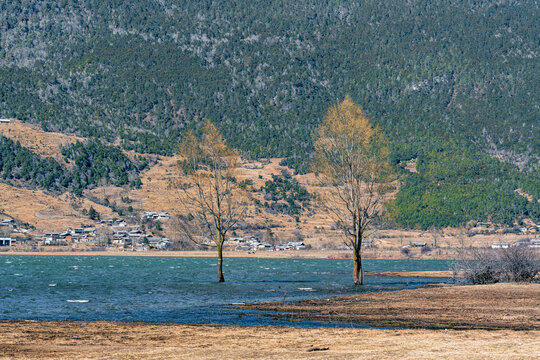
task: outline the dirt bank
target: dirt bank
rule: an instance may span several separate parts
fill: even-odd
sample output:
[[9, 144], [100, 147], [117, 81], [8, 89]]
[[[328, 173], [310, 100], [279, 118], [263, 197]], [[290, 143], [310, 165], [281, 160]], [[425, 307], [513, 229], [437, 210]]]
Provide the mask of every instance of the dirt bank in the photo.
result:
[[[165, 257], [216, 257], [216, 251], [131, 251], [111, 250], [100, 251], [90, 250], [86, 251], [76, 250], [71, 250], [64, 247], [59, 247], [53, 250], [49, 247], [43, 247], [40, 252], [33, 249], [22, 249], [8, 248], [0, 249], [0, 255], [54, 255], [77, 256], [142, 256]], [[224, 251], [224, 258], [233, 258], [237, 257], [248, 258], [285, 258], [302, 259], [306, 258], [325, 259], [352, 259], [352, 252], [348, 250], [303, 250], [299, 251]], [[381, 259], [394, 260], [398, 259], [417, 260], [455, 260], [458, 256], [457, 252], [448, 250], [440, 255], [422, 255], [412, 258], [406, 257], [398, 251], [381, 253], [371, 252], [365, 252], [363, 259]]]
[[[41, 255], [45, 256], [49, 255], [64, 256], [138, 256], [161, 257], [216, 257], [216, 251], [117, 251], [113, 250], [105, 251], [72, 251], [64, 250], [62, 251], [0, 251], [0, 255]], [[247, 258], [304, 258], [333, 259], [344, 259], [351, 258], [352, 251], [340, 250], [307, 250], [303, 251], [224, 251], [224, 258], [234, 258], [238, 257]]]
[[415, 327], [453, 329], [515, 329], [540, 330], [540, 284], [495, 284], [491, 285], [463, 286], [441, 286], [402, 291], [370, 293], [322, 300], [306, 300], [289, 304], [278, 303], [248, 304], [246, 308], [276, 312], [274, 316], [286, 319], [313, 319], [327, 321], [340, 321], [364, 323], [380, 327]]

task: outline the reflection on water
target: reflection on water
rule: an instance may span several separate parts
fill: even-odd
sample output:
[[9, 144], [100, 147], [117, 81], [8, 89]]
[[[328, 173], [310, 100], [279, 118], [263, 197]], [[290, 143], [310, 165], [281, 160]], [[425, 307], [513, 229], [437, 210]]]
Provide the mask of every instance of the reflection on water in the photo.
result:
[[[215, 260], [210, 258], [72, 256], [6, 256], [0, 257], [0, 319], [68, 320], [66, 319], [167, 322], [311, 326], [320, 324], [308, 322], [291, 323], [253, 316], [253, 312], [227, 308], [229, 304], [270, 301], [290, 301], [313, 298], [322, 298], [375, 290], [393, 290], [430, 283], [446, 281], [443, 279], [397, 278], [366, 276], [366, 286], [357, 287], [352, 284], [351, 272], [352, 266], [351, 260], [318, 259], [275, 259], [231, 258], [225, 260], [224, 268], [226, 283], [217, 283]], [[365, 260], [365, 271], [396, 271], [449, 270], [449, 261]]]

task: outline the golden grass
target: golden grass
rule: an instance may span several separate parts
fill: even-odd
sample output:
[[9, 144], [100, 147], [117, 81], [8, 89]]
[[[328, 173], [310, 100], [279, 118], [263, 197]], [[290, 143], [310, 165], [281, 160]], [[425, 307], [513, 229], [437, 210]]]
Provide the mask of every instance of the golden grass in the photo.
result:
[[41, 190], [33, 190], [23, 189], [0, 183], [0, 207], [6, 213], [14, 217], [18, 220], [24, 222], [34, 225], [39, 232], [54, 231], [60, 231], [72, 226], [78, 226], [85, 224], [91, 226], [95, 223], [87, 218], [83, 217], [80, 211], [84, 208], [89, 209], [91, 205], [104, 216], [112, 216], [112, 211], [108, 208], [89, 201], [89, 200], [72, 197], [68, 194], [63, 194], [59, 196], [54, 196]]
[[[400, 330], [252, 327], [230, 326], [124, 323], [110, 322], [34, 322], [24, 321], [10, 322], [2, 321], [0, 325], [0, 358], [5, 359], [383, 359], [536, 359], [540, 349], [540, 331], [484, 331], [480, 330], [466, 331]], [[319, 351], [309, 351], [313, 349], [326, 349]]]

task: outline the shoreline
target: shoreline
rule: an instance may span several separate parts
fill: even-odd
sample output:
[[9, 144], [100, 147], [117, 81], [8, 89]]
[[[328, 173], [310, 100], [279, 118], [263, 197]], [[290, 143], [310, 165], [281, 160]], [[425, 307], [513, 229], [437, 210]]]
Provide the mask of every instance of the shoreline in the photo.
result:
[[540, 331], [540, 283], [498, 283], [487, 285], [441, 285], [394, 291], [365, 293], [314, 300], [309, 299], [288, 303], [254, 303], [236, 307], [240, 309], [264, 311], [270, 316], [283, 320], [296, 321], [300, 320], [327, 321], [335, 321], [366, 324], [378, 328], [412, 328], [435, 329], [474, 330], [529, 330]]
[[[443, 286], [432, 288], [355, 295], [323, 300], [308, 300], [287, 304], [259, 304], [269, 307], [279, 307], [291, 321], [295, 320], [294, 312], [304, 311], [303, 307], [321, 321], [335, 321], [348, 314], [350, 321], [366, 321], [361, 316], [369, 316], [380, 325], [386, 325], [385, 329], [369, 328], [295, 327], [280, 326], [195, 324], [99, 321], [58, 321], [0, 320], [0, 330], [3, 335], [0, 339], [0, 359], [175, 359], [179, 358], [202, 359], [281, 359], [285, 358], [304, 359], [322, 358], [343, 359], [359, 358], [366, 359], [452, 359], [456, 358], [479, 359], [534, 359], [540, 351], [540, 311], [538, 304], [540, 284], [496, 284], [481, 286]], [[281, 316], [275, 313], [266, 316]]]
[[[215, 251], [109, 251], [72, 251], [68, 250], [56, 251], [32, 251], [10, 250], [8, 251], [0, 251], [0, 255], [22, 255], [45, 256], [128, 256], [151, 257], [216, 257]], [[264, 258], [287, 259], [352, 259], [352, 251], [348, 250], [293, 250], [289, 251], [223, 251], [224, 258]], [[420, 256], [411, 258], [403, 256], [396, 256], [392, 253], [387, 254], [373, 253], [366, 252], [362, 260], [455, 260], [455, 256]]]
[[[0, 251], [0, 255], [23, 255], [46, 256], [127, 256], [150, 257], [217, 257], [216, 252], [212, 251], [6, 251], [4, 252]], [[259, 251], [255, 252], [243, 251], [224, 251], [224, 258], [306, 258], [329, 259], [345, 259], [350, 258], [349, 251], [335, 250], [326, 251], [324, 250], [309, 250], [305, 251]]]

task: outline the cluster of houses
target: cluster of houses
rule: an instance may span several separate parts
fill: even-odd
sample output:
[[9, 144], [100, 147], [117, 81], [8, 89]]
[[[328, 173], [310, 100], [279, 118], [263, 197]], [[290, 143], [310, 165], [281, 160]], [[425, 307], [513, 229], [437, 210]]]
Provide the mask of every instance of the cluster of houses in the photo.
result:
[[303, 242], [289, 242], [285, 244], [280, 244], [275, 246], [269, 243], [263, 242], [256, 237], [252, 236], [247, 238], [241, 237], [235, 237], [228, 239], [225, 243], [225, 245], [234, 246], [234, 250], [239, 251], [253, 251], [262, 250], [273, 251], [296, 250], [303, 250], [307, 248]]
[[112, 236], [97, 234], [96, 228], [92, 227], [74, 227], [60, 233], [56, 233], [52, 232], [44, 234], [41, 239], [41, 245], [59, 245], [80, 244], [85, 243], [105, 246], [106, 245], [125, 248], [129, 248], [133, 250], [148, 250], [150, 249], [165, 250], [169, 248], [171, 244], [170, 240], [166, 238], [161, 238], [155, 237], [151, 234], [145, 234], [136, 227], [124, 227], [113, 231]]
[[535, 225], [537, 226], [532, 226], [517, 228], [515, 228], [516, 233], [523, 234], [535, 234], [540, 231], [540, 225]]
[[170, 239], [164, 238], [154, 237], [153, 235], [145, 234], [139, 229], [133, 229], [131, 230], [118, 230], [113, 233], [112, 240], [112, 244], [119, 247], [130, 247], [135, 250], [146, 250], [150, 249], [165, 250], [169, 248], [171, 244]]
[[41, 238], [41, 245], [67, 245], [73, 243], [92, 243], [97, 242], [96, 233], [96, 228], [88, 228], [76, 227], [74, 228], [69, 228], [65, 231], [60, 233], [58, 232], [49, 232], [44, 234]]
[[502, 234], [507, 233], [514, 233], [520, 235], [528, 235], [535, 234], [540, 232], [540, 225], [536, 225], [520, 226], [516, 225], [510, 228], [493, 224], [490, 222], [478, 222], [475, 226], [476, 230], [472, 231], [472, 235], [479, 234], [494, 234], [498, 233]]
[[[46, 233], [41, 237], [41, 245], [59, 245], [80, 244], [84, 243], [105, 246], [127, 248], [133, 250], [147, 250], [151, 249], [164, 250], [168, 249], [171, 244], [170, 240], [166, 238], [156, 237], [151, 234], [146, 234], [141, 231], [138, 226], [128, 226], [125, 220], [121, 219], [102, 219], [95, 224], [100, 228], [90, 227], [79, 227], [69, 228], [65, 231], [60, 233]], [[157, 220], [170, 219], [169, 213], [164, 212], [160, 213], [154, 212], [145, 212], [141, 217], [142, 221], [149, 219]]]
[[[171, 242], [168, 238], [160, 237], [156, 237], [152, 234], [143, 233], [138, 226], [129, 226], [124, 219], [102, 219], [96, 223], [95, 227], [71, 227], [62, 232], [47, 232], [35, 239], [39, 245], [50, 246], [65, 246], [77, 244], [83, 244], [113, 247], [120, 247], [133, 250], [147, 250], [151, 249], [166, 250], [171, 247]], [[171, 216], [166, 212], [146, 212], [141, 216], [141, 220], [151, 219], [154, 220], [167, 220]], [[18, 242], [14, 239], [5, 237], [0, 239], [0, 246], [13, 246]], [[0, 227], [7, 226], [16, 229], [18, 224], [12, 219], [0, 220]], [[13, 229], [12, 232], [22, 232]]]
[[[168, 249], [171, 244], [170, 240], [166, 238], [156, 237], [151, 234], [146, 234], [141, 231], [138, 226], [128, 226], [125, 220], [119, 219], [101, 219], [97, 224], [100, 228], [90, 227], [74, 227], [58, 233], [54, 232], [45, 233], [40, 239], [42, 245], [57, 245], [84, 244], [82, 243], [104, 246], [108, 246], [126, 248], [133, 250], [147, 250], [151, 249], [164, 250]], [[145, 212], [140, 219], [169, 219], [169, 213]]]
[[540, 239], [526, 239], [520, 240], [511, 244], [509, 243], [505, 243], [497, 242], [492, 244], [491, 247], [493, 249], [506, 249], [510, 247], [516, 247], [520, 246], [525, 247], [536, 249], [540, 249]]
[[302, 242], [287, 242], [289, 243], [276, 245], [275, 249], [276, 251], [293, 250], [305, 250], [306, 248], [305, 244]]

